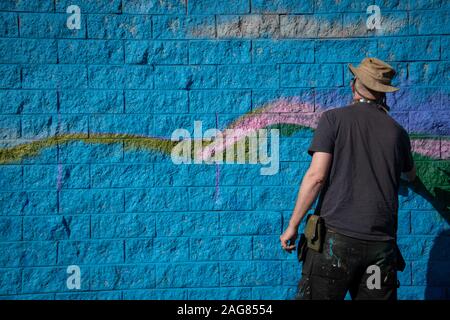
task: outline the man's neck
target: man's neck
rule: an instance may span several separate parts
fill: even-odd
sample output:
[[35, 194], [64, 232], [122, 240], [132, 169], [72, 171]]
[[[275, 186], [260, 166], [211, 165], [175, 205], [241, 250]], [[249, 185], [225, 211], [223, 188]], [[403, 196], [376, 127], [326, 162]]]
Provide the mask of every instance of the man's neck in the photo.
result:
[[377, 100], [373, 100], [361, 97], [356, 97], [356, 95], [353, 99], [354, 102], [370, 103], [375, 103], [376, 101]]
[[[373, 100], [365, 98], [360, 97], [355, 95], [353, 98], [353, 103], [364, 103], [373, 104], [377, 104], [377, 100]], [[388, 113], [388, 111], [385, 107], [378, 103], [378, 107], [382, 109], [385, 113]]]
[[376, 101], [376, 97], [366, 97], [362, 95], [356, 91], [355, 91], [353, 95], [353, 100], [358, 100], [362, 99], [375, 102]]

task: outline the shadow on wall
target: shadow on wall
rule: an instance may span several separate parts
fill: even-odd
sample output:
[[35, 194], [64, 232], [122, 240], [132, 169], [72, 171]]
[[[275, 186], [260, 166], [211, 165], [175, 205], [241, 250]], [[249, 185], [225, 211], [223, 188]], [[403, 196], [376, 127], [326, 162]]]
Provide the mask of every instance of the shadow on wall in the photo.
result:
[[[443, 299], [450, 300], [450, 263], [448, 262], [449, 256], [450, 230], [448, 230], [440, 233], [435, 239], [428, 262], [427, 269], [425, 298], [426, 300]], [[449, 222], [448, 215], [446, 221]]]
[[[427, 263], [426, 275], [425, 279], [426, 283], [426, 288], [424, 294], [424, 300], [446, 299], [450, 299], [450, 263], [448, 262], [450, 258], [450, 230], [444, 230], [439, 233], [434, 240]], [[434, 195], [427, 189], [418, 176], [415, 181], [408, 185], [412, 190], [426, 199], [440, 215], [444, 219], [447, 224], [450, 224], [450, 212], [449, 208], [450, 202], [450, 191], [437, 187], [433, 189]], [[446, 176], [450, 176], [449, 172], [445, 172]]]

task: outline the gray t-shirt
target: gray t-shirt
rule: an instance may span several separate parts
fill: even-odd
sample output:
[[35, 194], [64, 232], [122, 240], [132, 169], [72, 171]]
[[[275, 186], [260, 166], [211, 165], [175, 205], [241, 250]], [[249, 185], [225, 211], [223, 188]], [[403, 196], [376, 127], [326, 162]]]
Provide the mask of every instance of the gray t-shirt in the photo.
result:
[[350, 237], [367, 240], [391, 240], [396, 238], [398, 203], [398, 193], [401, 172], [406, 172], [412, 170], [414, 164], [411, 151], [411, 143], [406, 130], [375, 104], [358, 102], [345, 107], [329, 110], [323, 113], [320, 119], [308, 152], [311, 156], [315, 151], [334, 154], [328, 178], [321, 192], [316, 210], [325, 220], [326, 226]]

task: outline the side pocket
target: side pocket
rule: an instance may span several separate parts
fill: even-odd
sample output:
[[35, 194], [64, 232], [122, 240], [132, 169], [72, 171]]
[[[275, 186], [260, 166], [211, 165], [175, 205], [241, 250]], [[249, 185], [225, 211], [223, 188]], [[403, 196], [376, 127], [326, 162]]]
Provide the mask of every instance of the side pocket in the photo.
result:
[[299, 241], [297, 245], [297, 257], [299, 262], [303, 262], [305, 260], [307, 248], [307, 242], [306, 238], [304, 234], [301, 234]]
[[296, 295], [294, 299], [297, 300], [312, 300], [311, 276], [314, 260], [315, 252], [306, 248], [305, 253], [305, 257], [303, 261], [302, 270], [302, 275], [300, 281], [298, 282]]
[[314, 262], [314, 258], [316, 254], [316, 252], [311, 251], [313, 250], [308, 250], [308, 248], [306, 248], [305, 257], [303, 261], [302, 270], [302, 275], [305, 276], [309, 277], [311, 275], [313, 267]]

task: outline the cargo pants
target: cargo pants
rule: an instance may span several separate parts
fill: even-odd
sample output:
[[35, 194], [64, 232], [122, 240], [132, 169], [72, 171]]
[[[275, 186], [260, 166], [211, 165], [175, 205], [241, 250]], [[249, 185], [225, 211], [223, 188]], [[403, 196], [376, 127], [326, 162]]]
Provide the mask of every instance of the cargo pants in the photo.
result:
[[320, 253], [308, 248], [302, 270], [302, 277], [298, 284], [296, 299], [301, 300], [343, 300], [348, 292], [353, 300], [396, 300], [398, 284], [397, 275], [397, 253], [395, 241], [371, 241], [352, 238], [327, 229], [324, 240], [323, 247]]

